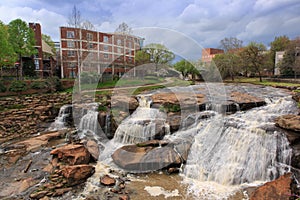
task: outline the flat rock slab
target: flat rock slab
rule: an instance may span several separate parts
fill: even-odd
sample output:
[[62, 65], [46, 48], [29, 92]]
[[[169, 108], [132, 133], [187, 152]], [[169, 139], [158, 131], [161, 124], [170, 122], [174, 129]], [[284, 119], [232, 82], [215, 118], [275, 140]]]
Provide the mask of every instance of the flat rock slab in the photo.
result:
[[280, 127], [284, 129], [291, 130], [296, 132], [300, 132], [300, 115], [284, 115], [275, 119], [275, 122], [276, 126]]

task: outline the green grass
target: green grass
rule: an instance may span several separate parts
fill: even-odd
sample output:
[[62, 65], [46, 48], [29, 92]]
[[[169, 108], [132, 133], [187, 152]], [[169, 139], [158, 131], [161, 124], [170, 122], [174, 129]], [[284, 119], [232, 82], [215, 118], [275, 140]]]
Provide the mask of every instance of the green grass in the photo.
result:
[[[234, 83], [250, 83], [259, 85], [270, 86], [274, 86], [272, 87], [276, 86], [291, 87], [300, 87], [300, 84], [294, 83], [278, 82], [264, 80], [261, 82], [260, 83], [259, 78], [242, 78], [238, 79], [235, 79], [237, 80], [233, 81]], [[232, 81], [227, 81], [228, 82], [232, 82]]]
[[142, 92], [154, 90], [159, 89], [165, 88], [167, 86], [161, 85], [156, 85], [154, 86], [146, 86], [137, 88], [133, 93], [133, 95], [137, 95], [142, 93]]

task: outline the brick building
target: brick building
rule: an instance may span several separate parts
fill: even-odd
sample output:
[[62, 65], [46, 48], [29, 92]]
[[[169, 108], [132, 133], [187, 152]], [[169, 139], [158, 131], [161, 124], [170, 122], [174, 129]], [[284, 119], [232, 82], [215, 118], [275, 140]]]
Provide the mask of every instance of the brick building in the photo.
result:
[[60, 36], [61, 40], [60, 42], [61, 72], [61, 78], [73, 78], [77, 76], [79, 71], [84, 72], [84, 71], [97, 73], [98, 74], [111, 76], [116, 75], [120, 76], [131, 69], [135, 66], [135, 61], [134, 59], [136, 50], [140, 50], [141, 46], [142, 38], [136, 36], [116, 33], [105, 33], [101, 32], [69, 27], [60, 27]]
[[211, 48], [206, 48], [202, 50], [202, 56], [201, 58], [202, 62], [206, 63], [210, 63], [215, 56], [215, 55], [219, 54], [223, 54], [224, 52], [225, 51], [221, 49]]
[[35, 48], [37, 49], [37, 54], [33, 55], [33, 59], [37, 76], [41, 77], [41, 78], [53, 75], [55, 70], [56, 64], [56, 58], [54, 53], [51, 48], [42, 38], [41, 25], [38, 23], [29, 23], [29, 27], [34, 31], [34, 34], [36, 42]]

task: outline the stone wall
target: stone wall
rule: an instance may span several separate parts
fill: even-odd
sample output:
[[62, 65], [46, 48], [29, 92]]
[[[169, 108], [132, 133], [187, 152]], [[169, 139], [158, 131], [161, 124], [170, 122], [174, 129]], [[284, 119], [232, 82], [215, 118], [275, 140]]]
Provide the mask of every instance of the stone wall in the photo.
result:
[[45, 130], [51, 122], [53, 122], [58, 113], [61, 106], [65, 104], [70, 104], [72, 100], [72, 93], [58, 93], [56, 94], [48, 94], [27, 96], [13, 97], [8, 97], [0, 98], [0, 144], [10, 140], [29, 136]]

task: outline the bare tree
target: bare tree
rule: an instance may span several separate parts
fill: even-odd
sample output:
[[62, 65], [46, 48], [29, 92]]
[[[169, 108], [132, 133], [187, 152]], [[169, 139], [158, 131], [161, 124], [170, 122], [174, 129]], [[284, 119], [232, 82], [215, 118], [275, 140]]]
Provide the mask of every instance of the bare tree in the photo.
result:
[[229, 37], [231, 38], [225, 38], [220, 41], [220, 46], [225, 52], [238, 50], [239, 49], [242, 47], [243, 41], [233, 37]]
[[81, 22], [81, 14], [79, 10], [77, 8], [75, 4], [74, 6], [68, 20], [68, 24], [73, 27], [76, 28], [80, 28]]
[[82, 22], [81, 25], [82, 28], [88, 30], [95, 30], [95, 27], [90, 21], [86, 20]]
[[127, 35], [132, 34], [132, 28], [131, 28], [124, 22], [122, 22], [115, 31], [116, 33], [127, 34]]

